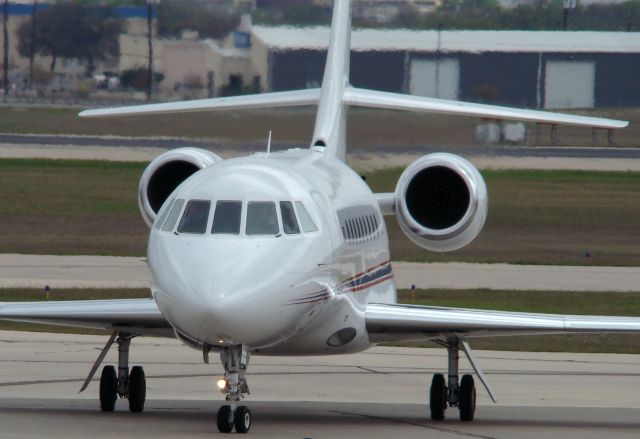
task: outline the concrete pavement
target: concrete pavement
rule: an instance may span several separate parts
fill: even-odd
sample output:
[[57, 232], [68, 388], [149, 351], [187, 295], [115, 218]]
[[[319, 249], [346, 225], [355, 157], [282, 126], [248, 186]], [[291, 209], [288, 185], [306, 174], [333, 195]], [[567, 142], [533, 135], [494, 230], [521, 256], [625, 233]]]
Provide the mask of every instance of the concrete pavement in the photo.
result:
[[[640, 267], [592, 267], [454, 263], [420, 263], [392, 262], [397, 288], [410, 288], [412, 284], [419, 288], [464, 289], [484, 288], [491, 289], [581, 291], [640, 291]], [[75, 256], [56, 256], [0, 254], [0, 288], [14, 287], [43, 288], [46, 284], [53, 288], [148, 288], [149, 276], [145, 259], [137, 257]]]
[[[640, 400], [637, 393], [640, 383], [640, 355], [537, 353], [478, 351], [477, 356], [498, 397], [498, 405], [491, 404], [483, 388], [478, 387], [478, 409], [474, 423], [459, 423], [456, 409], [448, 409], [446, 422], [436, 423], [426, 419], [428, 386], [432, 373], [443, 371], [446, 365], [445, 350], [379, 347], [363, 353], [331, 357], [252, 357], [248, 375], [251, 394], [245, 402], [254, 412], [253, 435], [259, 437], [360, 437], [365, 438], [444, 437], [517, 438], [562, 437], [568, 438], [637, 437], [640, 433]], [[202, 354], [169, 339], [135, 338], [131, 349], [131, 362], [145, 366], [147, 377], [147, 408], [142, 415], [134, 416], [127, 412], [126, 401], [119, 401], [115, 414], [100, 414], [97, 398], [98, 382], [94, 381], [85, 393], [77, 394], [78, 389], [107, 337], [0, 331], [0, 423], [3, 437], [120, 437], [130, 435], [138, 437], [195, 437], [216, 435], [215, 412], [222, 402], [222, 396], [215, 388], [215, 378], [223, 372], [214, 357], [211, 365], [202, 364]], [[461, 360], [461, 372], [470, 373], [468, 362]], [[116, 351], [112, 350], [105, 361], [116, 362]]]

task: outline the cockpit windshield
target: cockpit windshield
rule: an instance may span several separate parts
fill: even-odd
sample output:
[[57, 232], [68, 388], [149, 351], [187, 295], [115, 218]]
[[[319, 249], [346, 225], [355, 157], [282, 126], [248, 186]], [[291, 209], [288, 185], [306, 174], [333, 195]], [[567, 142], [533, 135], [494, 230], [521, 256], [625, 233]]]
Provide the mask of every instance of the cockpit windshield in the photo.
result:
[[[244, 235], [251, 236], [279, 236], [283, 233], [288, 236], [316, 232], [318, 228], [302, 202], [298, 201], [250, 201], [246, 203], [239, 200], [220, 200], [214, 201], [215, 205], [210, 233], [214, 235], [239, 235], [243, 234], [240, 228], [244, 227]], [[208, 200], [192, 200], [176, 199], [168, 203], [154, 227], [165, 232], [173, 232], [177, 225], [176, 234], [197, 234], [202, 235], [206, 233], [212, 201]], [[246, 221], [242, 227], [244, 216]]]
[[190, 200], [188, 203], [178, 228], [178, 233], [202, 234], [206, 231], [211, 202], [207, 200]]
[[246, 235], [275, 235], [279, 233], [279, 228], [275, 202], [249, 202], [247, 210]]
[[314, 232], [318, 230], [318, 229], [310, 215], [306, 209], [303, 203], [299, 201], [296, 201], [296, 207], [301, 224], [304, 231], [306, 233]]
[[283, 224], [283, 230], [285, 234], [299, 234], [300, 230], [298, 225], [292, 203], [288, 201], [280, 202], [281, 215]]
[[217, 201], [212, 228], [212, 234], [231, 234], [238, 235], [240, 232], [242, 205], [242, 201]]
[[179, 218], [180, 213], [184, 204], [185, 199], [178, 199], [174, 203], [168, 216], [162, 228], [163, 231], [172, 231], [176, 224]]

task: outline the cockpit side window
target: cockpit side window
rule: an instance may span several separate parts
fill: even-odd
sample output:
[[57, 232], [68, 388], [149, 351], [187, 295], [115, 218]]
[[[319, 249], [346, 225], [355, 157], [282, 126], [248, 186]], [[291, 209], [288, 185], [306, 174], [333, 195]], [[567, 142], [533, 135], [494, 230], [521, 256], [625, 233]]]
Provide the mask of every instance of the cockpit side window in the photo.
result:
[[163, 231], [172, 231], [177, 223], [179, 216], [185, 201], [184, 199], [179, 199], [175, 201], [175, 202], [162, 228]]
[[307, 233], [317, 231], [318, 229], [314, 222], [309, 213], [306, 209], [302, 202], [296, 200], [296, 207], [303, 231]]
[[232, 234], [239, 235], [240, 231], [242, 205], [242, 201], [217, 201], [212, 228], [212, 234]]
[[287, 201], [282, 201], [284, 202], [280, 202], [281, 215], [283, 224], [283, 229], [285, 234], [300, 234], [300, 229], [297, 222], [293, 206], [291, 202]]
[[166, 206], [160, 217], [156, 219], [154, 226], [155, 229], [160, 229], [162, 225], [166, 219], [175, 201], [175, 199], [170, 199], [166, 204]]
[[247, 209], [246, 234], [249, 235], [275, 235], [279, 233], [279, 227], [276, 209], [275, 202], [249, 202]]
[[190, 200], [188, 203], [178, 228], [178, 233], [199, 234], [205, 234], [210, 209], [211, 201], [205, 200]]

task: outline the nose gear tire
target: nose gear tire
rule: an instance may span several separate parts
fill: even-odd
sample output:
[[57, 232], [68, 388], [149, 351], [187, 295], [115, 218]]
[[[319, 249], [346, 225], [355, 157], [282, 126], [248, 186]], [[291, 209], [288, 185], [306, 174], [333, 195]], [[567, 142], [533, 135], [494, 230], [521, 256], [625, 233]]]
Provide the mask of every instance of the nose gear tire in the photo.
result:
[[224, 405], [218, 410], [217, 417], [217, 424], [219, 432], [224, 433], [230, 433], [233, 429], [234, 425], [232, 421], [232, 411], [230, 405]]
[[251, 412], [248, 407], [244, 406], [239, 406], [236, 410], [235, 414], [234, 419], [235, 428], [237, 433], [247, 433], [251, 426], [252, 418]]

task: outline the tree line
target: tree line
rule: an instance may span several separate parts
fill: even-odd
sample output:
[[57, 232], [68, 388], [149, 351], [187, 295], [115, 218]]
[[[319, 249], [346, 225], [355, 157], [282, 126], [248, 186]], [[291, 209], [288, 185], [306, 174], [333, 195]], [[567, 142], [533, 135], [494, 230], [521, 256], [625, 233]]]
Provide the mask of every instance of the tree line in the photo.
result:
[[[417, 15], [407, 7], [402, 11], [394, 24], [398, 26], [410, 28], [430, 29], [507, 30], [561, 30], [563, 26], [563, 17], [564, 9], [562, 0], [535, 0], [510, 8], [503, 8], [497, 0], [444, 0], [441, 6], [432, 14], [421, 16]], [[569, 11], [567, 30], [628, 31], [640, 31], [640, 0], [631, 0], [617, 4], [599, 4], [581, 5], [579, 0], [576, 8]]]
[[[418, 15], [411, 3], [401, 7], [398, 16], [385, 23], [354, 17], [353, 22], [355, 27], [371, 27], [423, 29], [472, 30], [560, 30], [563, 26], [563, 0], [533, 0], [511, 8], [501, 6], [498, 0], [443, 0], [442, 4], [432, 14]], [[570, 10], [567, 30], [636, 31], [640, 30], [640, 0], [631, 0], [617, 4], [601, 4], [581, 5], [579, 0], [577, 8]], [[314, 25], [326, 25], [331, 21], [331, 8], [315, 6], [310, 3], [293, 5], [286, 8], [277, 7], [274, 2], [273, 7], [258, 9], [254, 17], [255, 22], [267, 24]]]
[[[116, 6], [147, 6], [145, 0], [113, 0], [101, 2], [97, 7], [94, 1], [80, 0], [57, 2], [50, 6], [40, 4], [35, 0], [32, 16], [19, 27], [15, 36], [18, 40], [18, 50], [21, 56], [32, 59], [36, 55], [48, 56], [52, 59], [49, 68], [52, 73], [55, 69], [58, 59], [65, 58], [85, 61], [87, 75], [92, 75], [98, 62], [117, 58], [119, 54], [119, 35], [125, 31], [125, 23], [118, 15]], [[185, 30], [195, 30], [204, 38], [221, 38], [237, 26], [239, 19], [238, 15], [209, 5], [205, 2], [178, 0], [164, 0], [158, 5], [154, 5], [153, 15], [157, 17], [157, 29], [161, 37], [178, 37]]]

